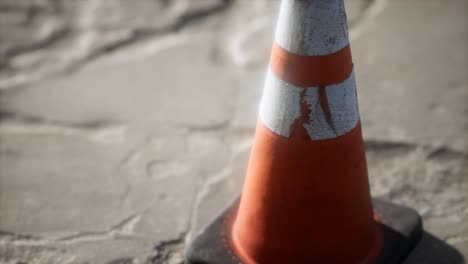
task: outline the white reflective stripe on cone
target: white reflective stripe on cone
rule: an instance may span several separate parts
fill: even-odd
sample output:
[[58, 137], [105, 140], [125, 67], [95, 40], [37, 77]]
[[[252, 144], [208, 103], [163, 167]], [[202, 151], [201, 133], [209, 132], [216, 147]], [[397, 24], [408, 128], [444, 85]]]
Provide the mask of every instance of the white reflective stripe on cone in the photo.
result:
[[290, 52], [297, 54], [313, 56], [330, 54], [338, 51], [345, 47], [348, 43], [348, 36], [347, 21], [344, 4], [344, 0], [316, 0], [312, 1], [288, 0], [283, 0], [277, 26], [275, 38], [277, 43], [282, 47]]
[[[355, 127], [359, 120], [359, 113], [355, 85], [354, 70], [346, 80], [339, 84], [327, 86], [322, 88], [316, 87], [312, 87], [304, 88], [293, 85], [279, 79], [269, 70], [262, 97], [259, 116], [264, 125], [275, 133], [289, 138], [291, 134], [291, 127], [296, 119], [301, 118], [301, 102], [306, 104], [309, 110], [307, 121], [302, 124], [306, 130], [311, 140], [320, 140], [338, 137], [347, 133]], [[320, 90], [323, 89], [327, 104], [326, 107], [320, 99]]]
[[274, 132], [285, 137], [289, 137], [290, 135], [291, 126], [296, 119], [301, 117], [300, 107], [302, 88], [279, 79], [269, 69], [268, 71], [260, 106], [260, 111], [259, 115], [265, 126]]
[[326, 114], [320, 101], [319, 88], [314, 88], [308, 89], [305, 93], [304, 98], [310, 110], [309, 121], [304, 126], [312, 140], [318, 140], [332, 138], [343, 135], [352, 130], [356, 125], [359, 120], [359, 113], [355, 85], [354, 70], [348, 79], [339, 84], [327, 86], [324, 89], [330, 113], [330, 118], [328, 121]]

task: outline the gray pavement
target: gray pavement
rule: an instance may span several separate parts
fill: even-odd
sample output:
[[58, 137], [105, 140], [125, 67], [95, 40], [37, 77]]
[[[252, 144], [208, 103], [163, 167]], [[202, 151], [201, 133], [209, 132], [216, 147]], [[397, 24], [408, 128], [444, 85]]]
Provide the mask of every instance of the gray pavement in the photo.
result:
[[[235, 1], [212, 0], [70, 1], [60, 0], [26, 1], [2, 0], [0, 6], [0, 263], [181, 263], [184, 243], [240, 192], [248, 156], [277, 13], [278, 0]], [[409, 259], [409, 263], [462, 263], [468, 256], [468, 66], [468, 23], [467, 0], [348, 0], [347, 6], [363, 128], [373, 194], [415, 208], [423, 215], [426, 234], [422, 244]]]

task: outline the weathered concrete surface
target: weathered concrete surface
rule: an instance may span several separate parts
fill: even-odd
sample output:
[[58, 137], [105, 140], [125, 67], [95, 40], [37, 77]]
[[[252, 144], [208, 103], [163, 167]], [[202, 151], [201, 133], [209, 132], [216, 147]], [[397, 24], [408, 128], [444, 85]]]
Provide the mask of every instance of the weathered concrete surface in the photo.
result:
[[[239, 193], [246, 165], [279, 2], [267, 0], [247, 1], [199, 0], [139, 1], [131, 4], [127, 1], [1, 1], [0, 10], [0, 263], [181, 263], [184, 242]], [[422, 244], [409, 259], [415, 263], [462, 263], [461, 254], [468, 257], [468, 154], [467, 150], [468, 92], [466, 73], [468, 69], [468, 34], [466, 0], [402, 1], [347, 1], [360, 105], [373, 194], [416, 208], [424, 217], [427, 233]], [[456, 246], [460, 254], [447, 245]]]

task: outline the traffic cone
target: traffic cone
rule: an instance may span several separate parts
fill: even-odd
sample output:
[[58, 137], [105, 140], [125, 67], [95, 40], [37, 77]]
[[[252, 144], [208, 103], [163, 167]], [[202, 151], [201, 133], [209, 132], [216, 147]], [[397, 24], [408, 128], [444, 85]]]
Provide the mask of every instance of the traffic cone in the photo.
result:
[[378, 200], [372, 200], [370, 196], [364, 145], [362, 138], [353, 67], [348, 39], [347, 23], [343, 0], [283, 0], [256, 129], [255, 137], [241, 199], [235, 202], [202, 231], [190, 244], [187, 251], [187, 262], [192, 263], [349, 263], [400, 263], [422, 236], [422, 223], [417, 213], [413, 210]]

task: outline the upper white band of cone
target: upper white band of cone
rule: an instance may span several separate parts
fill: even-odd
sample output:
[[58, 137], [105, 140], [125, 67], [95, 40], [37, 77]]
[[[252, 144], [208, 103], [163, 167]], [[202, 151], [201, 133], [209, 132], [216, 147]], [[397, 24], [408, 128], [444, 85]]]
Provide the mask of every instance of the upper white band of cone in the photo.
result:
[[277, 78], [270, 70], [268, 73], [261, 102], [259, 116], [265, 126], [277, 134], [287, 137], [291, 136], [291, 127], [295, 120], [302, 116], [301, 109], [301, 102], [305, 103], [310, 111], [309, 115], [306, 122], [302, 124], [306, 130], [311, 140], [320, 140], [338, 137], [345, 134], [353, 129], [359, 121], [359, 114], [355, 83], [354, 70], [346, 80], [341, 83], [325, 87], [326, 98], [330, 112], [330, 118], [327, 119], [326, 114], [320, 101], [319, 88], [315, 87], [302, 88], [288, 83]]
[[344, 4], [344, 0], [283, 0], [276, 30], [276, 42], [282, 47], [290, 52], [298, 54], [311, 56], [324, 55], [334, 53], [345, 47], [348, 43], [348, 36], [347, 21]]

